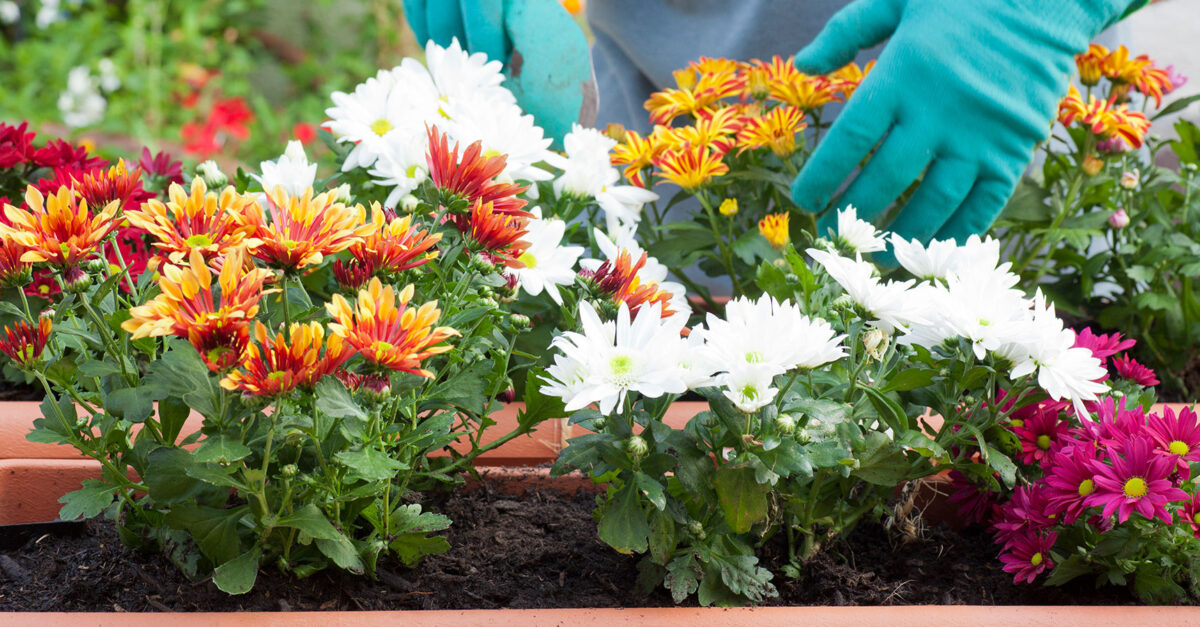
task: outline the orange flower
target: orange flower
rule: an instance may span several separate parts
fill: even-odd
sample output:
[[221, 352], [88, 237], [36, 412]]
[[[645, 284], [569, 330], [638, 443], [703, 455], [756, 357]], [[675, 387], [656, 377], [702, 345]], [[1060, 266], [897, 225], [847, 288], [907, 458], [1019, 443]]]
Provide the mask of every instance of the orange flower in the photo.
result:
[[120, 206], [118, 201], [109, 202], [97, 215], [90, 214], [87, 201], [80, 198], [69, 186], [61, 186], [55, 194], [45, 197], [31, 184], [24, 195], [30, 212], [7, 204], [3, 208], [10, 224], [0, 224], [0, 236], [7, 236], [28, 249], [21, 257], [21, 261], [32, 263], [47, 262], [62, 269], [74, 266], [100, 250], [105, 238], [115, 226], [114, 216]]
[[1060, 102], [1058, 119], [1065, 126], [1069, 126], [1076, 121], [1094, 134], [1103, 138], [1119, 137], [1135, 148], [1140, 147], [1151, 124], [1143, 113], [1130, 111], [1126, 105], [1114, 105], [1115, 94], [1106, 101], [1101, 101], [1091, 95], [1086, 105], [1076, 88], [1071, 84], [1066, 97]]
[[644, 170], [653, 166], [653, 158], [658, 156], [665, 147], [662, 143], [653, 141], [649, 138], [644, 138], [635, 131], [629, 130], [625, 132], [624, 142], [616, 144], [611, 153], [610, 161], [613, 166], [625, 165], [623, 174], [629, 182], [640, 187], [647, 187], [647, 182]]
[[5, 338], [0, 339], [0, 351], [6, 354], [15, 362], [22, 367], [28, 368], [36, 363], [40, 359], [49, 336], [52, 324], [50, 318], [46, 316], [41, 316], [36, 328], [28, 322], [21, 320], [16, 321], [13, 326], [4, 328]]
[[807, 111], [821, 107], [836, 99], [838, 88], [827, 77], [807, 75], [796, 69], [792, 57], [784, 59], [776, 55], [766, 66], [771, 77], [770, 88], [771, 97], [777, 100]]
[[833, 88], [840, 92], [844, 99], [849, 99], [861, 83], [874, 67], [875, 61], [871, 60], [861, 69], [854, 61], [828, 75], [828, 79]]
[[441, 313], [435, 301], [425, 303], [415, 310], [407, 307], [415, 292], [411, 284], [400, 290], [399, 299], [391, 286], [384, 287], [378, 278], [373, 278], [366, 289], [360, 291], [355, 308], [338, 293], [325, 307], [336, 322], [329, 325], [331, 333], [344, 339], [370, 363], [393, 370], [407, 372], [426, 377], [433, 377], [430, 371], [421, 368], [421, 362], [428, 358], [451, 350], [453, 346], [440, 343], [451, 337], [462, 335], [451, 327], [434, 327]]
[[708, 73], [699, 75], [694, 85], [688, 88], [670, 89], [654, 93], [643, 105], [651, 113], [650, 122], [657, 124], [669, 124], [678, 116], [684, 114], [693, 114], [712, 105], [723, 98], [738, 95], [743, 90], [746, 78], [738, 73]]
[[239, 359], [246, 345], [249, 322], [257, 315], [261, 298], [274, 290], [263, 291], [264, 281], [272, 275], [269, 271], [247, 266], [245, 249], [239, 247], [228, 254], [219, 274], [220, 302], [219, 307], [212, 291], [212, 275], [200, 250], [192, 249], [187, 267], [169, 264], [164, 267], [158, 281], [162, 293], [147, 303], [130, 309], [131, 318], [122, 323], [122, 328], [131, 334], [134, 339], [153, 336], [174, 335], [188, 339], [197, 349], [210, 368], [217, 371], [230, 367]]
[[135, 167], [131, 172], [123, 160], [118, 160], [117, 164], [106, 169], [83, 174], [81, 179], [72, 178], [76, 192], [86, 200], [90, 206], [103, 206], [113, 201], [118, 201], [121, 208], [134, 207], [146, 200], [154, 197], [154, 194], [143, 189], [141, 183], [141, 167]]
[[625, 302], [633, 316], [644, 305], [661, 303], [660, 316], [666, 318], [676, 313], [670, 308], [672, 294], [660, 288], [658, 284], [653, 282], [643, 284], [637, 275], [647, 260], [647, 253], [643, 251], [638, 261], [634, 263], [630, 252], [626, 249], [620, 249], [614, 259], [607, 260], [593, 272], [580, 273], [591, 280], [598, 290], [611, 298], [614, 303]]
[[769, 242], [771, 246], [777, 250], [782, 249], [788, 242], [790, 238], [789, 233], [789, 225], [790, 217], [787, 212], [769, 214], [759, 221], [758, 226], [761, 235]]
[[318, 322], [292, 323], [286, 332], [269, 336], [265, 326], [256, 320], [254, 331], [255, 342], [250, 343], [238, 369], [229, 371], [219, 384], [224, 388], [233, 391], [239, 390], [250, 395], [272, 398], [284, 395], [299, 387], [312, 388], [325, 374], [331, 374], [353, 354], [341, 337], [331, 334], [326, 343], [324, 327]]
[[685, 143], [710, 147], [721, 156], [727, 153], [734, 145], [734, 136], [739, 132], [745, 123], [740, 110], [733, 107], [724, 107], [716, 110], [708, 109], [697, 111], [694, 125], [673, 129], [673, 139], [676, 146]]
[[459, 159], [459, 145], [449, 148], [447, 135], [441, 134], [435, 126], [427, 129], [428, 141], [427, 161], [430, 179], [438, 189], [473, 203], [480, 201], [491, 204], [497, 213], [521, 216], [527, 218], [533, 215], [522, 209], [528, 202], [517, 197], [529, 187], [510, 183], [500, 183], [492, 180], [506, 168], [505, 155], [485, 156], [482, 150], [482, 143], [477, 141], [468, 146]]
[[1105, 58], [1109, 55], [1109, 50], [1104, 46], [1094, 43], [1089, 45], [1087, 52], [1076, 55], [1075, 59], [1080, 83], [1086, 86], [1093, 86], [1099, 83], [1100, 79], [1103, 75], [1103, 66]]
[[740, 152], [750, 149], [769, 147], [775, 155], [783, 159], [795, 152], [795, 135], [806, 127], [804, 120], [804, 114], [799, 108], [783, 105], [769, 111], [760, 117], [749, 119], [737, 137]]
[[293, 271], [321, 263], [324, 257], [346, 249], [373, 233], [377, 225], [365, 221], [365, 210], [360, 204], [350, 208], [338, 201], [336, 192], [328, 192], [313, 196], [313, 188], [308, 188], [302, 196], [294, 196], [287, 193], [282, 186], [278, 186], [267, 194], [267, 212], [270, 217], [269, 223], [264, 218], [263, 211], [256, 203], [249, 206], [244, 217], [238, 219], [254, 227], [253, 236], [260, 242], [251, 250], [254, 256], [272, 266], [287, 271]]
[[0, 286], [7, 287], [23, 287], [31, 281], [32, 267], [30, 263], [21, 260], [21, 258], [28, 249], [24, 246], [16, 242], [8, 235], [1, 235], [0, 240]]
[[720, 154], [702, 145], [685, 145], [677, 149], [665, 150], [656, 161], [656, 165], [660, 168], [662, 177], [686, 189], [695, 189], [711, 181], [713, 177], [725, 174], [729, 171], [728, 166], [722, 162]]
[[484, 253], [504, 263], [509, 267], [520, 268], [525, 266], [518, 259], [530, 244], [522, 239], [527, 233], [528, 220], [519, 216], [501, 214], [495, 211], [491, 203], [484, 203], [477, 200], [471, 211], [464, 234], [474, 251]]
[[1154, 99], [1156, 107], [1161, 107], [1161, 100], [1164, 94], [1172, 90], [1173, 86], [1166, 71], [1158, 66], [1145, 54], [1129, 59], [1129, 50], [1124, 46], [1120, 46], [1105, 57], [1102, 62], [1102, 71], [1114, 84], [1113, 93], [1117, 94], [1117, 101], [1124, 101], [1127, 90], [1131, 86], [1141, 93]]
[[156, 239], [153, 246], [163, 252], [171, 263], [180, 264], [189, 258], [191, 251], [199, 250], [208, 262], [242, 245], [256, 246], [259, 242], [250, 237], [255, 228], [244, 220], [246, 212], [255, 202], [252, 197], [238, 194], [232, 186], [224, 188], [219, 194], [208, 191], [204, 179], [196, 176], [191, 183], [190, 194], [179, 184], [171, 183], [166, 204], [154, 198], [143, 204], [140, 209], [127, 211], [124, 215], [131, 224], [148, 232]]
[[412, 227], [411, 215], [400, 218], [381, 209], [378, 203], [372, 203], [372, 223], [374, 231], [349, 247], [348, 252], [359, 263], [375, 272], [393, 274], [422, 265], [438, 257], [438, 250], [429, 250], [442, 239], [442, 233], [430, 234], [426, 229], [418, 230]]

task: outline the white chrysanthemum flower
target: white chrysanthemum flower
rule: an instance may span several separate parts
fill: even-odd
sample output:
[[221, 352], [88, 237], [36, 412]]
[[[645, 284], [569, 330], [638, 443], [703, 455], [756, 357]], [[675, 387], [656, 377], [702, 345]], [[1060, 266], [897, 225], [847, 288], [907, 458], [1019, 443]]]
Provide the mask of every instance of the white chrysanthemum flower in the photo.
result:
[[715, 381], [709, 358], [703, 334], [693, 331], [683, 341], [682, 346], [678, 354], [677, 365], [681, 370], [684, 381], [689, 390], [693, 390], [714, 385]]
[[258, 181], [265, 192], [271, 192], [278, 186], [282, 186], [289, 195], [298, 197], [303, 195], [306, 189], [314, 185], [317, 168], [317, 163], [309, 163], [301, 142], [294, 140], [288, 142], [285, 153], [274, 161], [265, 161], [260, 163], [261, 175], [250, 175]]
[[630, 185], [611, 185], [603, 188], [595, 196], [596, 202], [605, 213], [606, 221], [606, 227], [611, 231], [624, 229], [630, 226], [635, 226], [641, 219], [641, 211], [645, 204], [658, 200], [659, 196], [656, 192]]
[[326, 109], [325, 113], [330, 119], [327, 126], [340, 142], [349, 142], [355, 144], [342, 166], [343, 172], [359, 167], [370, 168], [387, 150], [390, 137], [397, 133], [407, 136], [412, 130], [412, 126], [422, 127], [420, 120], [406, 101], [407, 96], [404, 91], [376, 78], [370, 78], [357, 86], [353, 93], [333, 92], [331, 98], [335, 106]]
[[858, 254], [886, 250], [886, 242], [883, 236], [872, 223], [858, 219], [856, 207], [849, 205], [844, 209], [839, 211], [837, 217], [837, 240], [852, 252]]
[[968, 274], [968, 269], [995, 269], [999, 264], [999, 241], [989, 237], [982, 239], [977, 235], [970, 236], [965, 244], [959, 246], [952, 240], [932, 240], [927, 247], [916, 240], [908, 241], [896, 234], [891, 234], [891, 241], [897, 261], [914, 276], [921, 280], [942, 279], [953, 270], [963, 275]]
[[40, 28], [45, 28], [54, 23], [62, 20], [63, 17], [59, 0], [41, 0], [41, 6], [36, 14], [35, 21], [36, 25]]
[[548, 180], [554, 176], [551, 172], [535, 165], [553, 158], [549, 148], [552, 138], [547, 137], [531, 115], [525, 115], [517, 104], [508, 105], [479, 98], [462, 98], [450, 107], [450, 123], [445, 130], [464, 147], [478, 140], [485, 154], [503, 154], [506, 158], [505, 175], [513, 180], [536, 181]]
[[958, 335], [971, 341], [977, 358], [982, 359], [987, 351], [992, 351], [1020, 337], [1025, 331], [1023, 322], [1029, 319], [1029, 302], [1015, 286], [1019, 278], [1009, 273], [994, 269], [990, 271], [980, 269], [961, 276], [956, 271], [946, 275], [946, 298], [941, 303], [943, 323], [950, 327]]
[[567, 332], [555, 339], [552, 345], [560, 351], [547, 371], [550, 378], [542, 389], [543, 393], [562, 397], [568, 411], [575, 411], [595, 403], [602, 414], [608, 415], [623, 403], [628, 393], [635, 392], [650, 399], [686, 391], [685, 374], [679, 366], [678, 354], [682, 346], [680, 334], [686, 319], [683, 315], [662, 319], [658, 303], [642, 308], [633, 320], [624, 302], [619, 307], [616, 322], [602, 322], [590, 303], [583, 301], [579, 313], [582, 332]]
[[86, 66], [77, 66], [69, 70], [66, 89], [59, 96], [57, 104], [64, 123], [73, 128], [89, 126], [97, 123], [103, 119], [107, 102], [100, 92], [98, 83]]
[[693, 330], [693, 335], [703, 335], [711, 370], [718, 372], [730, 372], [735, 369], [751, 366], [762, 366], [774, 374], [781, 374], [795, 368], [814, 368], [838, 359], [845, 355], [841, 342], [845, 336], [836, 336], [831, 326], [825, 320], [809, 318], [791, 301], [778, 302], [767, 294], [754, 301], [741, 296], [727, 303], [724, 319], [708, 313], [705, 328]]
[[546, 161], [563, 172], [554, 182], [553, 188], [557, 196], [570, 195], [594, 199], [605, 212], [608, 230], [612, 231], [634, 225], [641, 219], [641, 210], [644, 205], [659, 198], [658, 193], [635, 186], [615, 184], [620, 181], [620, 172], [610, 162], [610, 151], [618, 143], [597, 129], [585, 128], [575, 123], [572, 130], [563, 140], [566, 157], [552, 153]]
[[896, 329], [907, 330], [910, 324], [925, 324], [924, 308], [909, 290], [914, 281], [894, 282], [882, 282], [875, 274], [875, 268], [871, 263], [858, 259], [850, 259], [827, 251], [809, 248], [806, 252], [822, 266], [829, 275], [840, 284], [850, 299], [876, 318], [876, 325], [891, 335]]
[[1036, 368], [1038, 384], [1055, 400], [1067, 399], [1072, 401], [1079, 416], [1087, 416], [1083, 401], [1094, 401], [1110, 388], [1101, 380], [1107, 373], [1103, 363], [1093, 355], [1090, 349], [1075, 346], [1075, 332], [1064, 328], [1061, 320], [1055, 314], [1054, 305], [1047, 303], [1039, 289], [1033, 301], [1032, 315], [1019, 342], [1003, 347], [1001, 352], [1017, 362], [1010, 373], [1014, 379], [1033, 373]]
[[384, 203], [386, 207], [394, 208], [402, 204], [404, 199], [419, 187], [428, 175], [426, 158], [427, 146], [427, 137], [423, 128], [418, 130], [410, 126], [406, 126], [390, 134], [378, 159], [368, 172], [373, 178], [376, 185], [392, 188]]
[[516, 97], [502, 84], [504, 80], [502, 60], [489, 60], [483, 52], [467, 54], [455, 37], [449, 46], [443, 48], [431, 41], [426, 44], [426, 67], [439, 97], [449, 101], [457, 98], [474, 97], [498, 103], [516, 104]]
[[584, 251], [583, 246], [561, 246], [562, 238], [565, 232], [566, 223], [559, 219], [542, 219], [540, 208], [536, 206], [532, 211], [535, 219], [530, 220], [527, 226], [527, 234], [523, 239], [530, 244], [518, 259], [525, 267], [510, 270], [517, 278], [519, 287], [531, 295], [540, 295], [544, 289], [556, 304], [562, 305], [562, 298], [557, 286], [573, 284], [575, 277], [574, 266]]
[[116, 68], [114, 62], [109, 58], [105, 57], [100, 60], [97, 65], [97, 69], [99, 73], [99, 84], [102, 89], [107, 92], [111, 92], [117, 90], [121, 85], [120, 79], [116, 74]]
[[749, 365], [739, 367], [718, 377], [718, 384], [726, 388], [723, 395], [736, 405], [743, 412], [752, 413], [773, 402], [779, 390], [772, 386], [774, 374], [769, 368], [759, 365]]
[[[680, 283], [668, 280], [669, 269], [654, 258], [648, 255], [643, 265], [635, 274], [642, 284], [657, 283], [661, 289], [671, 293], [670, 310], [690, 315], [691, 307], [686, 297], [686, 288]], [[637, 242], [633, 226], [627, 224], [611, 231], [612, 237], [597, 228], [593, 231], [596, 244], [607, 260], [615, 260], [622, 249], [627, 250], [635, 262], [646, 252]], [[594, 272], [604, 263], [600, 259], [584, 259], [580, 261], [581, 269]]]

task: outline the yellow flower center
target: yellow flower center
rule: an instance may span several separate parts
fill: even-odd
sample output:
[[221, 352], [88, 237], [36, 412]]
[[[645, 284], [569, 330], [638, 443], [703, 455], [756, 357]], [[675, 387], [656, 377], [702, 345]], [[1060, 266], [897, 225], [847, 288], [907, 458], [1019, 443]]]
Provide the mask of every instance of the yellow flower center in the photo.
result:
[[1094, 491], [1094, 483], [1092, 479], [1085, 479], [1078, 485], [1078, 494], [1082, 497], [1087, 496]]
[[1024, 426], [1024, 421], [1021, 419], [1011, 419], [1010, 424], [1015, 428], [1020, 428]]
[[1043, 450], [1048, 450], [1051, 445], [1051, 440], [1050, 436], [1042, 434], [1044, 435], [1039, 435], [1036, 439], [1036, 443], [1037, 447]]
[[207, 234], [194, 234], [186, 239], [185, 242], [189, 247], [200, 248], [211, 246], [214, 242]]
[[1184, 442], [1177, 440], [1170, 442], [1168, 448], [1169, 452], [1175, 455], [1182, 456], [1187, 455], [1190, 451], [1189, 446]]
[[1145, 480], [1139, 477], [1133, 477], [1126, 481], [1123, 487], [1123, 491], [1126, 497], [1131, 498], [1139, 498], [1143, 496], [1147, 493], [1147, 486]]
[[1193, 522], [1200, 524], [1200, 511], [1197, 511], [1192, 517]]
[[525, 265], [526, 268], [535, 268], [537, 265], [537, 257], [528, 251], [524, 251], [517, 259], [518, 261]]
[[395, 127], [386, 119], [381, 118], [377, 120], [370, 125], [370, 129], [378, 135], [383, 136]]
[[1036, 566], [1041, 564], [1044, 558], [1041, 552], [1037, 552], [1031, 557], [1030, 561], [1032, 565]]

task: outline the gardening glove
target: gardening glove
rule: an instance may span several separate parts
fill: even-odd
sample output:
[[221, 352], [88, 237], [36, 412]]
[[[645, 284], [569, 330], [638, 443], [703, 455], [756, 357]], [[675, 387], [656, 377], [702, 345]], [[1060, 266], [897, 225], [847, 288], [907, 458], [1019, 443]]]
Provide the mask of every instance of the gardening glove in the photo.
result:
[[[795, 55], [798, 69], [813, 74], [830, 72], [853, 60], [858, 51], [889, 39], [877, 62], [794, 181], [791, 195], [798, 206], [809, 211], [823, 211], [838, 187], [878, 144], [875, 151], [835, 205], [857, 207], [859, 218], [874, 220], [924, 172], [924, 179], [888, 229], [908, 239], [963, 239], [985, 231], [1003, 208], [1037, 145], [1047, 138], [1058, 102], [1066, 92], [1075, 54], [1086, 49], [1091, 39], [1135, 3], [1131, 0], [856, 0], [835, 14], [814, 41]], [[827, 211], [819, 223], [821, 235], [836, 222], [836, 211]]]
[[576, 121], [588, 126], [595, 121], [597, 100], [587, 41], [580, 27], [557, 0], [404, 0], [403, 5], [407, 19], [420, 43], [431, 40], [442, 46], [448, 46], [456, 37], [469, 53], [484, 52], [491, 60], [499, 60], [505, 65], [506, 87], [513, 92], [519, 104], [555, 142], [557, 147]]

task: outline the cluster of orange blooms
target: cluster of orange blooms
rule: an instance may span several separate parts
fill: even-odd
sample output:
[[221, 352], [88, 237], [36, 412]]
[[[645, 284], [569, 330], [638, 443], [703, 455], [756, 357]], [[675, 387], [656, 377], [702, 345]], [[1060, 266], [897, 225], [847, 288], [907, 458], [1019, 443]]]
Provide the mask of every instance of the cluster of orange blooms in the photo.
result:
[[[796, 134], [806, 128], [805, 115], [833, 102], [849, 98], [872, 66], [862, 69], [853, 63], [829, 75], [809, 75], [799, 71], [792, 60], [776, 56], [769, 62], [757, 60], [746, 63], [720, 58], [703, 58], [674, 73], [677, 88], [663, 90], [652, 95], [644, 104], [655, 127], [645, 138], [635, 131], [624, 131], [611, 157], [612, 165], [623, 166], [624, 177], [636, 186], [651, 187], [650, 173], [656, 172], [664, 179], [687, 189], [694, 189], [730, 171], [723, 158], [736, 148], [738, 153], [766, 147], [780, 158], [787, 158], [796, 151]], [[671, 126], [677, 117], [685, 115], [693, 119], [688, 126]]]
[[[413, 228], [410, 217], [388, 216], [375, 204], [369, 220], [362, 205], [348, 206], [331, 193], [293, 196], [276, 187], [260, 206], [255, 194], [238, 194], [231, 186], [219, 192], [208, 190], [203, 180], [196, 177], [189, 190], [172, 184], [166, 204], [154, 199], [123, 213], [116, 199], [94, 212], [77, 188], [65, 185], [48, 198], [29, 186], [24, 207], [4, 206], [8, 224], [0, 224], [0, 276], [27, 276], [30, 264], [51, 265], [69, 289], [72, 276], [86, 276], [86, 262], [100, 254], [117, 225], [127, 222], [149, 234], [157, 253], [159, 295], [130, 309], [131, 317], [121, 325], [134, 338], [174, 335], [192, 342], [210, 369], [223, 375], [222, 386], [255, 395], [277, 396], [333, 373], [357, 352], [376, 367], [430, 376], [421, 366], [422, 360], [450, 349], [441, 343], [458, 332], [451, 328], [434, 326], [440, 314], [435, 301], [410, 309], [411, 286], [400, 291], [399, 298], [391, 287], [383, 288], [377, 275], [388, 276], [434, 259], [438, 252], [432, 248], [442, 236]], [[335, 321], [325, 329], [320, 322], [295, 323], [275, 334], [256, 320], [262, 298], [278, 289], [267, 287], [291, 277], [344, 250], [373, 275], [369, 287], [360, 291], [354, 308], [339, 295], [326, 308]], [[42, 317], [36, 328], [22, 320], [6, 330], [0, 349], [27, 367], [39, 360], [50, 331], [49, 318]], [[114, 167], [113, 176], [128, 174]], [[215, 272], [219, 293], [212, 289]], [[268, 267], [255, 266], [256, 258]]]
[[[1123, 45], [1112, 51], [1101, 45], [1092, 44], [1087, 52], [1075, 56], [1081, 84], [1090, 89], [1086, 98], [1072, 84], [1067, 95], [1059, 104], [1058, 120], [1067, 127], [1076, 122], [1103, 140], [1114, 141], [1119, 140], [1126, 145], [1136, 148], [1141, 146], [1151, 124], [1145, 113], [1130, 110], [1128, 105], [1130, 90], [1136, 91], [1154, 100], [1156, 107], [1161, 106], [1161, 98], [1176, 87], [1168, 71], [1158, 67], [1146, 54], [1131, 58], [1127, 49]], [[1091, 87], [1098, 85], [1103, 77], [1111, 83], [1107, 98], [1101, 99], [1089, 92]]]

